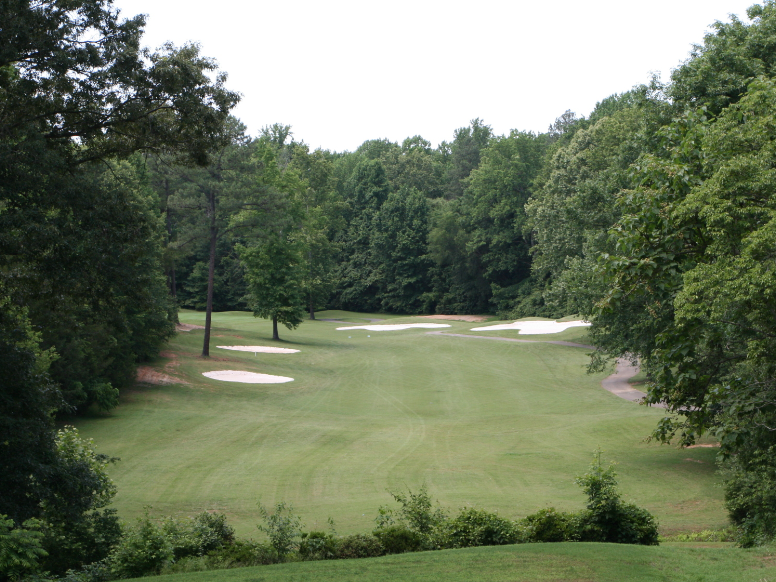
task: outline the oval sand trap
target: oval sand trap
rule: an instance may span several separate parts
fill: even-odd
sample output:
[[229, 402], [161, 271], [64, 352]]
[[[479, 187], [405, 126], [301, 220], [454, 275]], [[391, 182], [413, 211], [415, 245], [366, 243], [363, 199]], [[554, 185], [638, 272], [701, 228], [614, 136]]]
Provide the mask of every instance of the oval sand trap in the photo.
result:
[[344, 327], [338, 327], [337, 330], [356, 330], [360, 329], [372, 331], [383, 331], [404, 330], [414, 328], [431, 328], [452, 327], [448, 324], [422, 323], [415, 323], [411, 324], [384, 324], [368, 325]]
[[510, 324], [501, 324], [476, 328], [472, 328], [471, 331], [489, 331], [519, 329], [519, 335], [548, 334], [558, 333], [572, 327], [591, 326], [591, 322], [579, 321], [569, 321], [565, 322], [549, 321], [517, 321]]
[[220, 349], [232, 350], [259, 353], [297, 353], [301, 350], [294, 349], [265, 346], [216, 346]]
[[209, 378], [223, 381], [254, 384], [265, 384], [284, 383], [293, 381], [293, 378], [287, 377], [264, 374], [230, 370], [225, 370], [221, 371], [215, 371], [203, 373], [203, 375]]

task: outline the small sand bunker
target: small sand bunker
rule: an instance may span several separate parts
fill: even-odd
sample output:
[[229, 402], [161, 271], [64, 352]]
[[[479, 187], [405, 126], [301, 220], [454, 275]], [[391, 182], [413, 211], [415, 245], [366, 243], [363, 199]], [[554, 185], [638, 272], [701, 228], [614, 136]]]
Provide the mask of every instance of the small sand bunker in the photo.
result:
[[259, 353], [297, 353], [301, 350], [294, 349], [265, 346], [216, 346], [220, 349], [240, 351]]
[[510, 324], [500, 324], [476, 328], [472, 328], [471, 331], [489, 331], [519, 329], [519, 335], [552, 334], [561, 332], [569, 328], [590, 326], [591, 322], [579, 321], [569, 321], [565, 322], [549, 321], [517, 321]]
[[214, 371], [203, 373], [203, 376], [213, 379], [222, 381], [243, 383], [252, 384], [271, 384], [291, 382], [293, 378], [287, 377], [264, 374], [230, 370], [225, 370], [221, 371]]
[[435, 328], [452, 327], [448, 324], [422, 323], [415, 323], [411, 324], [384, 324], [368, 325], [344, 327], [339, 327], [335, 330], [358, 330], [360, 329], [372, 331], [387, 331], [404, 330], [414, 328]]
[[188, 332], [195, 329], [205, 329], [205, 327], [203, 326], [191, 324], [181, 323], [177, 323], [176, 326], [176, 331], [181, 332]]
[[462, 321], [475, 323], [479, 322], [483, 322], [487, 320], [487, 316], [471, 315], [450, 315], [439, 314], [435, 315], [419, 316], [428, 319], [447, 320]]

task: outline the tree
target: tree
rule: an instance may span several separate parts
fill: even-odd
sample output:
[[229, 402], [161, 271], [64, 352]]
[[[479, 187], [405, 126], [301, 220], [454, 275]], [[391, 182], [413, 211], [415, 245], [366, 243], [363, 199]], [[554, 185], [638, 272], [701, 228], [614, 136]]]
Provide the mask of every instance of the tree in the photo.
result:
[[0, 400], [0, 488], [0, 513], [8, 516], [18, 524], [39, 515], [41, 500], [49, 496], [52, 478], [56, 477], [57, 459], [51, 415], [62, 404], [61, 395], [46, 371], [54, 355], [52, 350], [40, 351], [40, 334], [33, 331], [25, 309], [12, 299], [0, 279], [0, 350], [0, 364], [4, 372]]
[[492, 130], [490, 126], [484, 124], [482, 120], [477, 118], [471, 121], [470, 126], [457, 129], [454, 133], [454, 138], [451, 144], [442, 144], [442, 148], [449, 147], [450, 152], [447, 169], [447, 183], [445, 196], [449, 199], [455, 199], [462, 195], [466, 186], [465, 182], [472, 170], [479, 166], [481, 153], [487, 146], [492, 136]]
[[373, 219], [387, 198], [390, 190], [384, 168], [378, 160], [364, 160], [357, 165], [345, 188], [345, 201], [351, 206], [346, 215], [347, 225], [341, 234], [338, 271], [337, 275], [338, 283], [335, 293], [338, 303], [345, 308], [367, 311], [375, 311], [379, 309], [378, 288], [375, 274], [372, 269], [373, 263], [370, 258], [371, 239], [373, 232]]
[[319, 150], [310, 153], [306, 145], [298, 144], [294, 146], [293, 156], [290, 164], [305, 184], [297, 191], [295, 203], [302, 216], [301, 227], [294, 235], [295, 240], [301, 245], [304, 259], [304, 273], [302, 284], [307, 303], [310, 319], [315, 320], [315, 307], [325, 305], [329, 298], [335, 284], [334, 275], [335, 257], [338, 247], [334, 240], [335, 235], [343, 226], [343, 217], [346, 207], [336, 190], [336, 180], [333, 173], [333, 164], [330, 153]]
[[528, 242], [523, 236], [526, 220], [524, 206], [530, 195], [532, 183], [538, 173], [548, 141], [545, 137], [523, 132], [512, 131], [510, 135], [491, 139], [490, 145], [482, 152], [480, 165], [469, 174], [466, 191], [460, 200], [460, 209], [465, 227], [471, 234], [467, 246], [467, 252], [478, 257], [481, 267], [481, 276], [489, 288], [488, 298], [501, 313], [510, 312], [519, 293], [520, 284], [530, 276], [530, 261], [528, 253]]
[[615, 224], [621, 211], [616, 202], [619, 192], [632, 184], [630, 166], [645, 149], [641, 131], [646, 123], [644, 109], [631, 105], [626, 96], [624, 108], [616, 109], [611, 115], [605, 115], [588, 125], [578, 121], [575, 133], [565, 141], [559, 142], [546, 164], [540, 187], [535, 190], [525, 206], [527, 218], [525, 228], [533, 240], [531, 270], [535, 280], [544, 284], [543, 296], [548, 308], [548, 315], [590, 314], [595, 302], [603, 292], [597, 266], [598, 255], [611, 250], [608, 238], [609, 229]]
[[299, 247], [282, 232], [270, 236], [266, 241], [254, 246], [240, 248], [241, 259], [245, 265], [249, 305], [256, 317], [268, 318], [272, 320], [273, 328], [272, 340], [279, 340], [277, 323], [285, 325], [289, 329], [295, 329], [303, 321], [305, 310], [305, 300], [301, 283], [303, 275], [302, 267], [303, 263]]
[[429, 269], [432, 263], [427, 255], [429, 224], [429, 207], [426, 197], [415, 189], [403, 188], [399, 191], [390, 194], [374, 217], [369, 248], [371, 268], [378, 283], [381, 308], [386, 311], [404, 313], [417, 313], [428, 310], [426, 295], [429, 287]]

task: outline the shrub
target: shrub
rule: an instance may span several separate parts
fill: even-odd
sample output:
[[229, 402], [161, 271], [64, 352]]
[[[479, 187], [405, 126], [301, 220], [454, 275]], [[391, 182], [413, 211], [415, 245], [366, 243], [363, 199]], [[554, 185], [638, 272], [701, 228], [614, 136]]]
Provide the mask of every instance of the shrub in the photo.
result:
[[525, 541], [530, 542], [552, 542], [573, 541], [577, 539], [577, 526], [574, 514], [564, 512], [560, 512], [552, 508], [543, 509], [524, 518], [521, 523], [525, 528]]
[[117, 578], [127, 578], [138, 577], [159, 572], [164, 565], [173, 560], [174, 554], [173, 544], [162, 529], [152, 522], [147, 511], [145, 516], [138, 519], [134, 527], [127, 528], [120, 542], [108, 558], [112, 575]]
[[376, 557], [385, 554], [385, 550], [379, 539], [373, 535], [355, 534], [337, 539], [335, 554], [336, 559], [346, 559]]
[[0, 581], [15, 580], [27, 575], [37, 572], [40, 568], [39, 561], [47, 555], [46, 551], [42, 549], [40, 527], [40, 523], [36, 520], [27, 520], [20, 528], [14, 528], [14, 522], [5, 515], [0, 514]]
[[[442, 508], [435, 507], [428, 493], [425, 482], [415, 494], [409, 488], [406, 495], [401, 492], [390, 492], [391, 496], [401, 505], [398, 511], [398, 521], [412, 530], [423, 535], [430, 535], [434, 529], [447, 520], [447, 514]], [[393, 510], [381, 506], [376, 522], [380, 528], [394, 524]]]
[[520, 537], [516, 525], [511, 521], [488, 511], [472, 508], [463, 508], [457, 517], [448, 521], [442, 529], [444, 533], [444, 547], [456, 548], [510, 544], [517, 543]]
[[304, 560], [319, 560], [334, 559], [337, 549], [337, 541], [334, 535], [319, 531], [305, 532], [301, 536], [301, 540], [299, 544], [299, 550], [300, 557]]
[[603, 468], [600, 449], [594, 453], [594, 459], [589, 472], [577, 478], [576, 483], [581, 486], [588, 496], [587, 511], [578, 515], [575, 526], [577, 539], [584, 541], [593, 541], [649, 545], [658, 545], [658, 528], [656, 520], [647, 510], [621, 501], [613, 465]]
[[379, 540], [387, 554], [397, 554], [418, 551], [423, 549], [424, 539], [422, 535], [414, 531], [403, 525], [392, 525], [374, 530], [373, 535]]
[[207, 512], [203, 512], [191, 518], [182, 520], [170, 517], [163, 521], [162, 530], [168, 538], [173, 547], [174, 557], [176, 561], [186, 557], [195, 556], [203, 556], [208, 552], [234, 540], [234, 531], [226, 522], [226, 517], [222, 514], [211, 514]]
[[235, 540], [234, 542], [226, 544], [219, 548], [208, 553], [208, 563], [215, 568], [229, 568], [272, 564], [277, 562], [277, 554], [274, 548], [268, 544], [249, 541]]
[[293, 506], [282, 501], [276, 504], [274, 513], [270, 513], [260, 502], [257, 506], [265, 524], [257, 526], [259, 530], [267, 534], [270, 544], [278, 555], [278, 561], [284, 561], [287, 555], [297, 547], [296, 538], [301, 537], [301, 519], [293, 513]]

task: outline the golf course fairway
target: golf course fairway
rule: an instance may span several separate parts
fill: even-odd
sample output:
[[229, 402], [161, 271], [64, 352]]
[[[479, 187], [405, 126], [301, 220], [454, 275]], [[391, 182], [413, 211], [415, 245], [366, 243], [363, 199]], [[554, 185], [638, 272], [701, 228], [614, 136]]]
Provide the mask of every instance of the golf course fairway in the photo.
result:
[[[214, 313], [210, 358], [201, 358], [203, 330], [180, 332], [150, 366], [151, 376], [167, 384], [139, 383], [122, 393], [120, 406], [111, 413], [70, 420], [102, 453], [121, 458], [108, 469], [118, 488], [114, 506], [125, 520], [142, 514], [147, 505], [153, 515], [189, 515], [206, 509], [224, 512], [239, 535], [259, 538], [257, 503], [290, 502], [308, 529], [327, 529], [327, 518], [332, 517], [338, 534], [372, 531], [378, 506], [393, 504], [389, 492], [423, 485], [443, 507], [478, 506], [515, 519], [549, 506], [570, 511], [581, 509], [586, 499], [573, 479], [587, 470], [594, 450], [600, 446], [606, 459], [615, 461], [623, 498], [654, 512], [664, 533], [726, 526], [712, 448], [680, 449], [644, 441], [665, 411], [625, 401], [601, 389], [602, 375], [586, 375], [589, 349], [539, 342], [561, 340], [585, 343], [585, 327], [542, 336], [518, 335], [518, 331], [472, 332], [479, 324], [452, 320], [442, 331], [415, 328], [397, 331], [335, 330], [344, 325], [362, 325], [377, 317], [391, 323], [421, 323], [429, 319], [329, 311], [291, 331], [281, 328], [281, 342], [271, 341], [271, 323], [242, 312]], [[231, 370], [293, 378], [289, 383], [247, 384], [206, 378], [204, 372]], [[260, 353], [219, 349], [216, 345], [269, 346], [296, 349], [299, 353]], [[528, 344], [443, 335], [449, 333], [537, 340]], [[180, 322], [202, 326], [205, 314], [183, 311]]]

